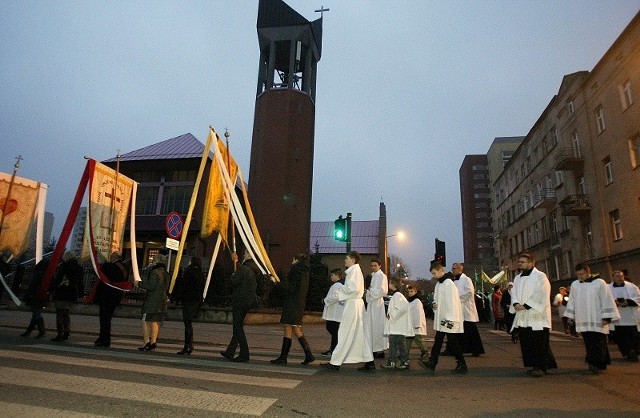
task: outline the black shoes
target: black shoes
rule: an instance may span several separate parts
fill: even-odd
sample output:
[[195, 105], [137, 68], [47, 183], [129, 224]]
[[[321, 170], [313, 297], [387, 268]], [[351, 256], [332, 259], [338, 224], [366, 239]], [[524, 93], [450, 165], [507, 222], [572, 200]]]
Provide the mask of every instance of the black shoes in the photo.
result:
[[225, 358], [230, 361], [233, 361], [234, 358], [233, 355], [228, 354], [226, 351], [220, 351], [220, 354]]
[[50, 340], [53, 342], [61, 342], [65, 340], [62, 335], [58, 334], [58, 335]]
[[138, 347], [138, 350], [141, 351], [148, 351], [148, 347], [149, 348], [151, 347], [151, 343], [149, 342], [147, 342], [144, 346], [140, 347]]
[[182, 350], [177, 352], [178, 355], [189, 355], [192, 353], [193, 349], [192, 347], [184, 347]]
[[287, 365], [287, 357], [286, 357], [281, 356], [277, 358], [269, 361], [272, 364], [276, 364]]
[[247, 357], [239, 356], [232, 359], [231, 358], [231, 362], [238, 363], [244, 363], [249, 361], [249, 358]]
[[334, 371], [338, 371], [340, 370], [340, 366], [329, 364], [331, 363], [328, 363], [324, 364], [324, 367], [329, 370]]
[[427, 370], [428, 374], [435, 374], [436, 362], [431, 358], [429, 358], [426, 362], [422, 359], [418, 359], [418, 362], [420, 366]]
[[465, 362], [458, 362], [456, 368], [451, 372], [454, 374], [465, 374], [469, 371]]
[[356, 370], [361, 371], [370, 372], [375, 371], [376, 367], [375, 368], [375, 363], [372, 361], [366, 363], [361, 367]]
[[385, 358], [385, 354], [384, 351], [379, 351], [381, 352], [374, 352], [373, 355], [374, 359], [383, 359]]

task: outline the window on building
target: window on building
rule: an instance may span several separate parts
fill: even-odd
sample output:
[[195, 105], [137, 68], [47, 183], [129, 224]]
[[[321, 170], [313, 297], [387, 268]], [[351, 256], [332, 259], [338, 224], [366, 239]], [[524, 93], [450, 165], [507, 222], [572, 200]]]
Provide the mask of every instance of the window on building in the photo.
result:
[[164, 189], [162, 198], [161, 215], [168, 214], [173, 211], [177, 211], [179, 213], [187, 213], [193, 189], [193, 187], [185, 186], [172, 186], [170, 187], [165, 187]]
[[606, 184], [611, 184], [613, 181], [612, 163], [610, 158], [608, 155], [603, 161], [604, 171]]
[[575, 108], [574, 103], [572, 99], [571, 99], [567, 102], [567, 106], [569, 114], [573, 114], [575, 112]]
[[632, 88], [630, 80], [627, 80], [626, 82], [619, 85], [619, 90], [621, 101], [621, 105], [623, 110], [625, 110], [633, 104], [633, 97]]
[[473, 165], [472, 168], [473, 172], [474, 171], [488, 170], [488, 166], [486, 165]]
[[637, 134], [628, 140], [630, 154], [631, 164], [634, 169], [640, 166], [640, 134]]
[[136, 215], [155, 215], [157, 211], [159, 187], [144, 187], [140, 186], [137, 191], [136, 206]]
[[509, 151], [502, 151], [502, 163], [503, 167], [505, 166], [510, 159], [513, 154], [513, 151], [507, 150]]
[[594, 252], [593, 241], [593, 236], [591, 227], [590, 223], [586, 223], [584, 227], [585, 236], [586, 238], [587, 254], [589, 254], [589, 256], [593, 257]]
[[572, 251], [568, 250], [565, 255], [566, 267], [566, 271], [567, 277], [569, 277], [573, 276], [574, 270], [574, 261], [572, 253]]
[[551, 149], [557, 145], [558, 143], [558, 131], [557, 127], [554, 126], [551, 130], [550, 139], [551, 137]]
[[597, 123], [597, 130], [598, 134], [601, 134], [606, 128], [604, 116], [603, 107], [602, 106], [598, 106], [595, 111], [595, 115]]
[[578, 181], [578, 190], [581, 195], [586, 195], [587, 193], [587, 187], [586, 180], [584, 176], [581, 176]]
[[572, 134], [572, 146], [574, 157], [579, 158], [581, 158], [581, 155], [580, 142], [577, 130], [574, 130]]
[[612, 230], [614, 240], [619, 240], [623, 238], [623, 234], [622, 230], [621, 221], [618, 208], [617, 210], [612, 211], [609, 213]]

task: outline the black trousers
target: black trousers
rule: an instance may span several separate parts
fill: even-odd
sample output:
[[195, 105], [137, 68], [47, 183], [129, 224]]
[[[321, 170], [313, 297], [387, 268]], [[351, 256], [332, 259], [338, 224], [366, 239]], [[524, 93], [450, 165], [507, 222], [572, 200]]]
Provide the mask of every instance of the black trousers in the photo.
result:
[[599, 332], [581, 332], [586, 350], [586, 362], [590, 365], [594, 366], [601, 370], [605, 370], [611, 361], [607, 343], [607, 335]]
[[619, 349], [623, 357], [627, 357], [631, 351], [635, 351], [636, 354], [639, 353], [640, 347], [640, 336], [636, 326], [624, 326], [616, 325], [614, 331], [612, 331], [612, 337]]
[[513, 330], [518, 331], [519, 339], [523, 360], [524, 366], [542, 370], [556, 369], [557, 365], [549, 343], [549, 328], [543, 328], [543, 330], [534, 330], [530, 327], [524, 328], [520, 327]]
[[463, 325], [464, 327], [464, 342], [463, 353], [471, 353], [477, 355], [481, 354], [485, 354], [485, 352], [479, 332], [476, 323], [467, 321], [464, 321]]
[[249, 349], [248, 344], [244, 330], [244, 321], [249, 309], [248, 307], [232, 307], [233, 323], [232, 327], [233, 333], [232, 338], [226, 350], [227, 354], [230, 356], [234, 355], [237, 347], [239, 346], [239, 357], [249, 359]]
[[105, 343], [110, 344], [111, 336], [111, 324], [114, 313], [118, 305], [109, 303], [100, 303], [99, 306], [99, 317], [100, 329], [98, 341]]
[[437, 331], [434, 339], [434, 343], [431, 351], [430, 358], [434, 363], [438, 363], [438, 357], [440, 353], [444, 340], [445, 336], [447, 337], [447, 347], [451, 352], [454, 357], [459, 361], [464, 361], [464, 358], [462, 350], [463, 338], [463, 333], [446, 333], [441, 331]]
[[326, 324], [326, 329], [329, 333], [331, 336], [330, 351], [333, 351], [337, 345], [338, 341], [338, 332], [340, 324], [340, 322], [334, 321], [327, 321]]

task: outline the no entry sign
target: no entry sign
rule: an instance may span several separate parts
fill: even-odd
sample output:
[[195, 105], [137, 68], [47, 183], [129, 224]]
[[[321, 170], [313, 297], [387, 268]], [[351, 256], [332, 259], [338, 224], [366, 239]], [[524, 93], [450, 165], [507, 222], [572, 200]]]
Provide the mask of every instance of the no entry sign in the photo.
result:
[[165, 222], [165, 227], [167, 235], [171, 238], [176, 239], [180, 238], [183, 228], [184, 223], [182, 217], [177, 211], [173, 211], [167, 215]]

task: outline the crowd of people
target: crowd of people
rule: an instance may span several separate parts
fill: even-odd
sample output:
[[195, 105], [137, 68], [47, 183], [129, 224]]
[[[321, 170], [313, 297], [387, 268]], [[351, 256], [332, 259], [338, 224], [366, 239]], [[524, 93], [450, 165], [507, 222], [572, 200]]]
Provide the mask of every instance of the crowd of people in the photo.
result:
[[[329, 335], [328, 349], [320, 354], [330, 360], [322, 365], [329, 370], [338, 371], [343, 364], [360, 363], [359, 371], [371, 372], [377, 368], [374, 359], [388, 357], [381, 368], [404, 370], [410, 369], [409, 352], [415, 344], [419, 350], [418, 364], [430, 374], [434, 375], [441, 356], [451, 356], [457, 361], [452, 373], [465, 375], [468, 371], [465, 354], [478, 357], [486, 353], [477, 326], [479, 321], [473, 281], [465, 274], [463, 263], [454, 263], [448, 273], [441, 264], [432, 264], [431, 273], [436, 282], [432, 301], [434, 341], [430, 351], [425, 343], [428, 332], [425, 311], [416, 286], [395, 277], [388, 279], [376, 258], [370, 262], [371, 280], [367, 290], [358, 252], [352, 251], [345, 256], [344, 267], [330, 270], [331, 286], [323, 300], [324, 308], [322, 315]], [[540, 377], [558, 367], [550, 343], [553, 305], [567, 335], [582, 336], [585, 349], [585, 360], [591, 373], [598, 374], [612, 364], [608, 345], [615, 342], [624, 358], [637, 362], [640, 345], [640, 289], [626, 279], [623, 271], [614, 271], [609, 285], [585, 263], [575, 265], [576, 280], [569, 286], [559, 288], [558, 294], [551, 298], [551, 284], [545, 273], [537, 269], [534, 255], [526, 251], [518, 256], [518, 275], [504, 286], [496, 285], [490, 301], [496, 330], [508, 331], [514, 343], [519, 343], [524, 366], [531, 377]], [[22, 336], [27, 338], [37, 328], [36, 339], [46, 336], [42, 311], [51, 298], [56, 310], [56, 335], [51, 341], [63, 342], [69, 339], [71, 330], [70, 307], [84, 296], [83, 271], [74, 254], [67, 251], [57, 269], [47, 298], [39, 290], [47, 265], [46, 259], [37, 264], [25, 298], [32, 311], [31, 321]], [[309, 255], [301, 253], [294, 256], [289, 272], [280, 285], [284, 296], [280, 322], [283, 328], [281, 353], [271, 364], [287, 365], [293, 337], [297, 339], [304, 353], [303, 366], [313, 363], [316, 359], [303, 330], [303, 317], [310, 279]], [[243, 327], [248, 311], [257, 306], [256, 286], [261, 273], [249, 251], [245, 251], [243, 260], [230, 278], [232, 307], [232, 337], [222, 356], [232, 362], [247, 362], [250, 358], [249, 344]], [[143, 351], [155, 351], [161, 324], [167, 311], [170, 279], [164, 255], [155, 254], [147, 278], [134, 280], [135, 287], [145, 290], [141, 313]], [[121, 284], [129, 281], [129, 271], [117, 252], [100, 267], [107, 280], [99, 280], [87, 297], [99, 306], [99, 335], [94, 345], [108, 348], [111, 343], [111, 321], [123, 295]], [[184, 347], [176, 354], [187, 355], [193, 352], [193, 322], [197, 320], [204, 296], [205, 281], [200, 258], [193, 257], [176, 284], [174, 300], [181, 303], [184, 326]]]

